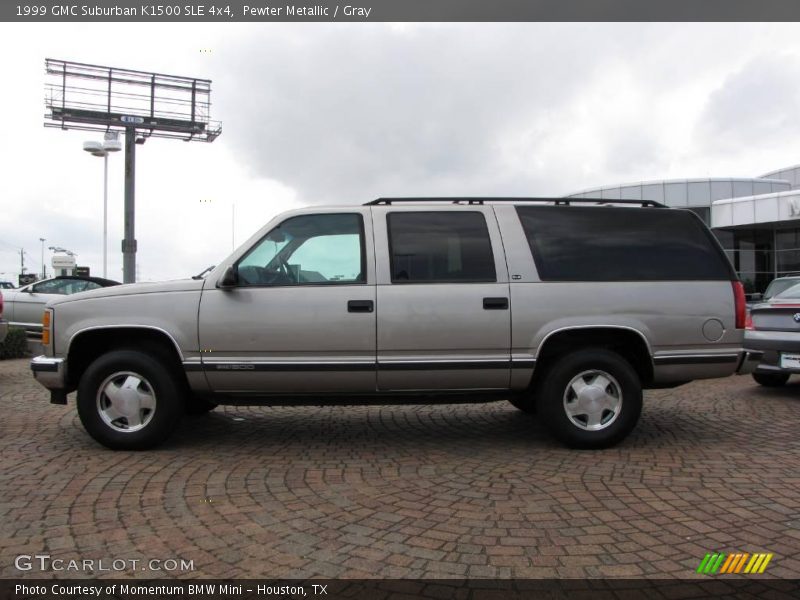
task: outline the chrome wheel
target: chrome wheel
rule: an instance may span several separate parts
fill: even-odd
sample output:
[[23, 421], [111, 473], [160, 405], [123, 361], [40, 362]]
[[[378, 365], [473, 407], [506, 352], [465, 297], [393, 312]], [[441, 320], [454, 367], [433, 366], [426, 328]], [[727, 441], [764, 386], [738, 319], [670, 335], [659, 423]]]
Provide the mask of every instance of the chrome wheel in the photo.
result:
[[98, 389], [96, 403], [98, 412], [102, 420], [115, 431], [126, 433], [132, 433], [140, 430], [147, 426], [154, 416], [156, 408], [156, 396], [150, 383], [142, 375], [129, 371], [120, 371], [108, 376], [101, 384]]
[[586, 431], [599, 431], [609, 426], [616, 420], [620, 413], [622, 405], [622, 396], [621, 387], [616, 379], [608, 373], [600, 370], [593, 369], [582, 372], [571, 380], [567, 386], [563, 396], [563, 406], [567, 416], [572, 424]]

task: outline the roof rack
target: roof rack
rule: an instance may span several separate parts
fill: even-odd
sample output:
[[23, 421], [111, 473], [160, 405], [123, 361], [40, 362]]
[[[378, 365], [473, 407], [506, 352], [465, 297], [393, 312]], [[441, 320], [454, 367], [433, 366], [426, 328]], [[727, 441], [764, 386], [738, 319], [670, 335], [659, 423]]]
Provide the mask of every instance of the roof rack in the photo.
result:
[[364, 203], [364, 206], [391, 205], [395, 203], [428, 203], [439, 202], [455, 204], [480, 205], [487, 203], [501, 202], [522, 203], [552, 203], [559, 206], [568, 206], [574, 203], [583, 204], [599, 204], [608, 205], [612, 204], [635, 205], [643, 207], [668, 208], [664, 204], [651, 200], [612, 199], [590, 198], [539, 198], [517, 197], [400, 197], [396, 198], [380, 198]]

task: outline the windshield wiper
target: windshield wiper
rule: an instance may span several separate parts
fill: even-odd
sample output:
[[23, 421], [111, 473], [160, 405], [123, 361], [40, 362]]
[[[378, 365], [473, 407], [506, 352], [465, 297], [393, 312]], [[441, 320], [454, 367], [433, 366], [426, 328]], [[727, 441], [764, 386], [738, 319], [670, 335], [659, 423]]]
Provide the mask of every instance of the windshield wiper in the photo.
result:
[[203, 279], [204, 275], [206, 274], [215, 268], [215, 264], [207, 268], [198, 274], [199, 275], [192, 276], [192, 279], [196, 280]]

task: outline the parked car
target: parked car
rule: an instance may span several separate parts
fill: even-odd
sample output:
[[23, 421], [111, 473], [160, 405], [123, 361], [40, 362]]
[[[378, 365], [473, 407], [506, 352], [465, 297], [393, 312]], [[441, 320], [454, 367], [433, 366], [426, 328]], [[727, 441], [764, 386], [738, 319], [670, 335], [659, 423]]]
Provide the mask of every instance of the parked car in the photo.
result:
[[8, 281], [0, 281], [0, 289], [14, 289], [15, 287], [13, 283]]
[[788, 276], [778, 277], [772, 280], [762, 296], [757, 300], [760, 302], [767, 302], [777, 295], [787, 290], [800, 282], [800, 276], [796, 276]]
[[3, 295], [0, 291], [0, 344], [4, 341], [8, 332], [8, 322], [3, 318], [4, 304]]
[[6, 317], [10, 325], [24, 328], [30, 334], [40, 335], [42, 327], [41, 320], [44, 307], [50, 300], [84, 291], [111, 286], [120, 285], [116, 281], [95, 277], [63, 276], [41, 280], [14, 290], [5, 291], [6, 311]]
[[77, 388], [77, 410], [84, 427], [98, 441], [113, 449], [141, 449], [156, 445], [170, 434], [184, 411], [204, 412], [219, 404], [413, 403], [506, 400], [525, 412], [535, 411], [554, 435], [570, 446], [600, 448], [619, 442], [634, 428], [642, 408], [642, 388], [671, 387], [696, 379], [751, 372], [761, 355], [744, 350], [745, 301], [743, 287], [715, 238], [695, 214], [649, 202], [614, 202], [625, 206], [596, 206], [601, 201], [581, 199], [382, 199], [360, 206], [306, 208], [279, 215], [203, 278], [162, 283], [122, 285], [51, 301], [44, 315], [43, 355], [32, 360], [33, 375], [51, 391], [51, 402], [63, 404]]
[[797, 280], [794, 285], [772, 296], [769, 301], [755, 305], [751, 308], [745, 336], [748, 347], [763, 351], [762, 361], [752, 375], [756, 382], [767, 387], [779, 387], [785, 385], [792, 374], [800, 374], [800, 278], [792, 278]]

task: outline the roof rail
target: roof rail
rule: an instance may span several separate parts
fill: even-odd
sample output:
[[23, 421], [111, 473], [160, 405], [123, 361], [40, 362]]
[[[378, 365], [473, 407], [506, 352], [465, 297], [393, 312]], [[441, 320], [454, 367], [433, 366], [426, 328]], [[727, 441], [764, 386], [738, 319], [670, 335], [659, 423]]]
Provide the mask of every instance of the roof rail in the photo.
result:
[[455, 204], [482, 205], [486, 203], [502, 202], [519, 203], [550, 203], [561, 206], [568, 206], [575, 203], [579, 204], [626, 205], [636, 205], [644, 207], [667, 208], [664, 204], [651, 200], [584, 198], [540, 198], [518, 197], [398, 197], [396, 198], [380, 198], [364, 203], [364, 206], [391, 205], [395, 203], [428, 203], [439, 202]]

